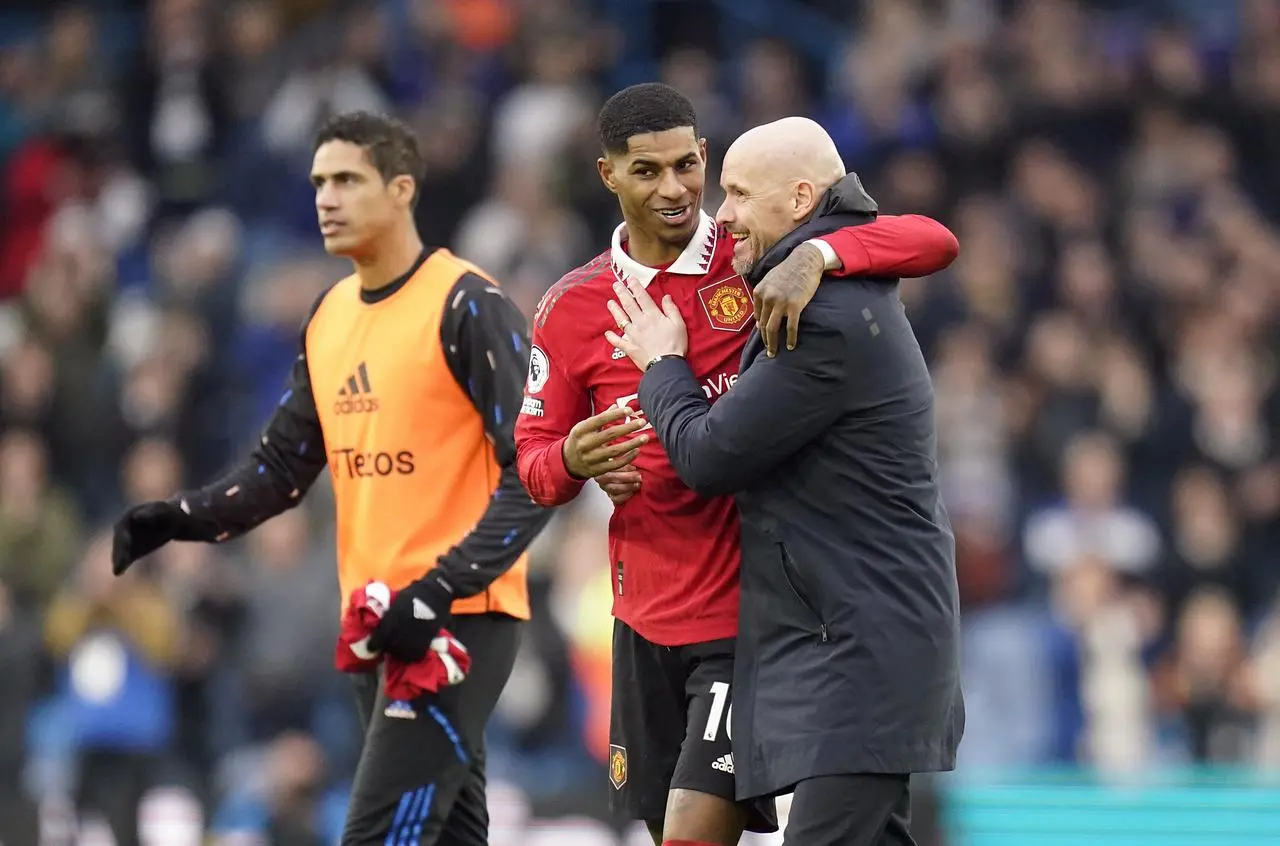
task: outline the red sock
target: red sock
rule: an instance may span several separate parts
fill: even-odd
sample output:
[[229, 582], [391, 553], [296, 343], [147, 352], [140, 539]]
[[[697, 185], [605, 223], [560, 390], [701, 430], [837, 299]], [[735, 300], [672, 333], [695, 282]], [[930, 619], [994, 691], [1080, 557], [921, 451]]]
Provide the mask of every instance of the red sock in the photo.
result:
[[662, 846], [716, 846], [716, 844], [704, 841], [684, 840], [677, 840], [667, 839], [663, 841]]

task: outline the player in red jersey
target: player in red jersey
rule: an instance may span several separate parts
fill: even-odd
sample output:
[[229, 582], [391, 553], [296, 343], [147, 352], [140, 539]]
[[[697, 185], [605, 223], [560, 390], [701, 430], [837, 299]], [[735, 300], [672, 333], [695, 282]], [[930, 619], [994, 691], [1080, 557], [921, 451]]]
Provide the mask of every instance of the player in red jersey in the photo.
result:
[[[615, 624], [609, 771], [615, 806], [646, 822], [657, 844], [736, 844], [743, 830], [777, 831], [772, 799], [744, 806], [734, 802], [734, 769], [728, 733], [733, 654], [738, 612], [739, 528], [732, 498], [701, 498], [682, 484], [636, 405], [639, 372], [602, 338], [613, 325], [606, 307], [618, 280], [637, 278], [657, 294], [671, 294], [690, 328], [688, 360], [712, 402], [732, 387], [754, 315], [753, 293], [731, 267], [734, 241], [701, 210], [706, 158], [705, 139], [698, 139], [695, 113], [689, 101], [667, 85], [643, 84], [620, 91], [602, 107], [600, 176], [618, 198], [624, 218], [609, 250], [564, 277], [547, 292], [535, 315], [529, 376], [516, 430], [519, 474], [534, 501], [545, 506], [573, 500], [587, 479], [627, 467], [644, 479], [631, 498], [617, 505], [609, 525]], [[947, 266], [958, 251], [954, 235], [928, 217], [885, 217], [823, 237], [824, 244], [797, 251], [814, 288], [826, 265], [847, 276], [922, 276]], [[794, 264], [779, 270], [782, 276], [799, 272]]]

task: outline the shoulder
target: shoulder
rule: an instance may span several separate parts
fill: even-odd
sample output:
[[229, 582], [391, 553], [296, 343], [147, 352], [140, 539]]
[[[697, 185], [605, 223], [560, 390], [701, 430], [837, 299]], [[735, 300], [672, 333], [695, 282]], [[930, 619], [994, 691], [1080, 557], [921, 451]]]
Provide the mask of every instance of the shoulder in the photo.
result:
[[877, 281], [827, 277], [819, 286], [813, 298], [803, 311], [800, 320], [801, 339], [809, 338], [811, 347], [815, 344], [833, 349], [839, 347], [849, 351], [865, 351], [867, 345], [883, 346], [886, 341], [909, 335], [910, 331], [895, 285]]
[[815, 313], [845, 325], [850, 317], [860, 317], [868, 321], [903, 313], [898, 284], [891, 280], [846, 278], [828, 276], [823, 279], [810, 305], [816, 306]]
[[813, 297], [802, 313], [801, 322], [802, 327], [810, 323], [830, 330], [842, 330], [851, 323], [855, 315], [868, 305], [868, 291], [856, 282], [848, 282], [843, 279], [826, 277], [819, 286]]
[[474, 315], [497, 308], [503, 310], [515, 308], [514, 304], [491, 278], [470, 270], [466, 270], [458, 275], [449, 291], [446, 307], [447, 314], [461, 316]]
[[447, 272], [452, 276], [457, 276], [460, 280], [467, 277], [472, 277], [482, 281], [486, 287], [498, 287], [499, 284], [492, 275], [477, 265], [458, 256], [446, 248], [437, 248], [426, 260], [436, 265], [440, 272]]
[[[481, 267], [462, 258], [444, 248], [439, 248], [427, 259], [434, 273], [443, 275], [452, 281], [446, 294], [444, 323], [465, 323], [469, 317], [501, 315], [507, 317], [519, 312], [518, 307], [506, 294], [497, 280]], [[522, 327], [526, 323], [521, 316], [518, 321]]]
[[534, 316], [534, 325], [544, 329], [554, 312], [560, 314], [575, 311], [578, 304], [592, 301], [592, 295], [602, 293], [608, 295], [612, 290], [612, 284], [615, 277], [610, 251], [606, 250], [588, 262], [568, 272], [550, 287], [537, 306]]

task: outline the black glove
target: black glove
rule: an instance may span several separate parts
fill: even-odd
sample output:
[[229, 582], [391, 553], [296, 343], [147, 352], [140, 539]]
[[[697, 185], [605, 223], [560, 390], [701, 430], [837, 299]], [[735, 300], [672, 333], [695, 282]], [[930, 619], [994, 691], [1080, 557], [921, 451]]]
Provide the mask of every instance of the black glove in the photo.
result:
[[368, 642], [369, 650], [382, 652], [406, 663], [414, 663], [425, 658], [433, 640], [451, 619], [451, 605], [455, 597], [453, 587], [438, 570], [431, 570], [424, 576], [398, 592]]
[[190, 515], [174, 502], [154, 501], [135, 506], [116, 522], [113, 529], [112, 564], [114, 574], [118, 576], [125, 572], [135, 561], [148, 555], [173, 540], [188, 541], [213, 541], [218, 531], [209, 522]]

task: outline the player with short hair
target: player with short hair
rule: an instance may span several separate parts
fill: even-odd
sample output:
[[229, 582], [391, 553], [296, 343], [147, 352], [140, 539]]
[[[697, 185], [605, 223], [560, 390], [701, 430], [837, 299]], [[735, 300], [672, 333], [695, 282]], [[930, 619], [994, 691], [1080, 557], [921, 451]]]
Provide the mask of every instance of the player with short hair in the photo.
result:
[[[739, 528], [732, 498], [701, 498], [679, 480], [636, 404], [640, 372], [602, 338], [613, 325], [606, 307], [620, 281], [634, 279], [658, 294], [670, 294], [690, 327], [689, 362], [712, 402], [732, 388], [754, 315], [753, 292], [732, 268], [733, 239], [702, 210], [707, 143], [697, 135], [697, 116], [688, 100], [669, 86], [650, 82], [622, 90], [605, 103], [599, 117], [601, 181], [618, 197], [623, 217], [608, 251], [569, 273], [548, 291], [536, 312], [528, 383], [516, 429], [520, 475], [536, 503], [559, 505], [574, 498], [588, 478], [600, 478], [617, 504], [609, 528], [615, 624], [609, 771], [615, 805], [646, 823], [656, 844], [736, 844], [743, 830], [777, 831], [773, 799], [742, 805], [735, 802], [734, 766], [729, 736], [730, 694], [738, 610]], [[928, 217], [884, 217], [825, 236], [776, 271], [816, 285], [825, 267], [842, 276], [925, 276], [948, 265], [958, 249], [951, 233]]]
[[466, 681], [409, 703], [388, 701], [378, 673], [353, 676], [365, 736], [342, 845], [488, 843], [483, 730], [513, 667], [522, 623], [529, 618], [525, 551], [551, 514], [531, 501], [515, 470], [514, 418], [527, 374], [529, 349], [526, 319], [486, 274], [443, 249], [424, 247], [411, 216], [424, 166], [413, 133], [395, 118], [352, 112], [329, 119], [316, 136], [311, 178], [321, 233], [328, 253], [353, 260], [354, 273], [322, 293], [302, 327], [300, 350], [277, 408], [250, 457], [213, 484], [131, 509], [115, 526], [113, 565], [117, 573], [171, 540], [217, 542], [236, 537], [297, 504], [327, 465], [335, 494], [339, 578], [343, 609], [354, 591], [376, 579], [399, 592], [369, 642], [370, 648], [407, 662], [420, 661], [444, 626], [471, 652], [471, 669]]

